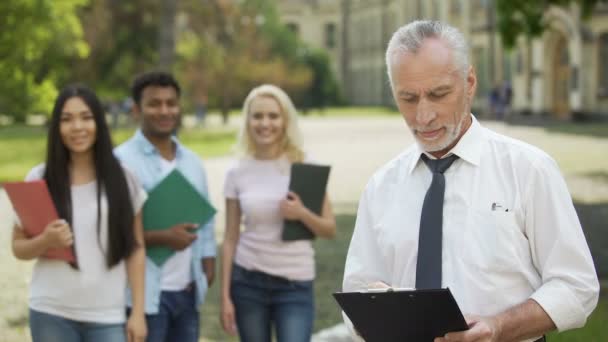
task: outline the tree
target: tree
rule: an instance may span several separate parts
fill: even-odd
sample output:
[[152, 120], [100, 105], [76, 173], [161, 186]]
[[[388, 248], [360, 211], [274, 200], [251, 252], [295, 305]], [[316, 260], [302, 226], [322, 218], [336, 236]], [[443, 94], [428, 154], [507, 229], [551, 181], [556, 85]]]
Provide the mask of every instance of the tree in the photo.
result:
[[[182, 1], [184, 6], [181, 10], [188, 16], [186, 30], [178, 34], [177, 53], [179, 57], [178, 67], [179, 73], [194, 93], [204, 93], [209, 95], [211, 105], [219, 105], [225, 123], [230, 109], [241, 104], [248, 91], [253, 87], [262, 83], [272, 83], [282, 87], [289, 92], [303, 91], [311, 83], [311, 73], [309, 68], [296, 59], [296, 49], [288, 46], [298, 46], [294, 35], [279, 23], [274, 8], [268, 1], [246, 0], [239, 3], [231, 1], [211, 0], [202, 2], [198, 1]], [[285, 36], [286, 32], [292, 36]]]
[[24, 120], [27, 114], [36, 113], [48, 113], [57, 94], [56, 85], [68, 71], [70, 67], [70, 60], [84, 58], [89, 54], [89, 47], [83, 39], [83, 29], [77, 14], [78, 10], [87, 4], [86, 0], [13, 0], [9, 1], [0, 1], [0, 77], [0, 113], [11, 116], [18, 122]]
[[588, 17], [592, 12], [595, 5], [601, 2], [608, 2], [605, 0], [497, 0], [498, 28], [502, 39], [503, 45], [509, 48], [514, 46], [517, 39], [521, 34], [530, 37], [540, 36], [548, 26], [543, 21], [543, 15], [550, 6], [568, 6], [572, 3], [578, 3], [581, 7], [583, 17]]
[[80, 20], [84, 25], [84, 38], [91, 48], [89, 56], [85, 59], [72, 60], [73, 69], [65, 77], [72, 80], [82, 81], [94, 87], [102, 99], [120, 100], [128, 93], [129, 86], [134, 76], [145, 71], [155, 68], [159, 65], [160, 30], [159, 26], [161, 7], [157, 1], [137, 0], [124, 1], [120, 0], [95, 0], [90, 5], [83, 8], [79, 13]]

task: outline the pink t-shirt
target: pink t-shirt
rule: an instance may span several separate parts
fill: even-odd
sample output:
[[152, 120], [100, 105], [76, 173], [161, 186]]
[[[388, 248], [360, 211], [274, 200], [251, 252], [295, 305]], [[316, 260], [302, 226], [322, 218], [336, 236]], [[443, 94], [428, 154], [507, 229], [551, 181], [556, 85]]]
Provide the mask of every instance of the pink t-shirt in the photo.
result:
[[299, 281], [312, 280], [315, 276], [314, 251], [310, 240], [303, 240], [287, 242], [281, 240], [283, 221], [279, 208], [279, 201], [287, 196], [290, 174], [290, 163], [286, 157], [270, 160], [260, 160], [248, 157], [239, 160], [228, 170], [225, 182], [224, 191], [226, 199], [238, 199], [243, 216], [244, 231], [241, 232], [236, 250], [235, 263], [246, 269], [259, 271], [269, 274]]

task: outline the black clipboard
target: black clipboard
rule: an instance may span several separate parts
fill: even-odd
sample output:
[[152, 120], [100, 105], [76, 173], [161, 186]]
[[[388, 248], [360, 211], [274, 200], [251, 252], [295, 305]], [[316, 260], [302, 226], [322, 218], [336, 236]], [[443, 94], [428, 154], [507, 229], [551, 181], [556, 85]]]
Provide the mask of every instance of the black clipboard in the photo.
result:
[[[303, 202], [304, 206], [320, 216], [322, 208], [329, 176], [330, 166], [301, 163], [292, 163], [291, 170], [289, 189], [297, 194]], [[314, 235], [301, 221], [295, 220], [285, 220], [282, 233], [282, 240], [286, 241], [314, 239]]]
[[339, 292], [332, 294], [353, 324], [357, 331], [366, 342], [401, 342], [405, 341], [426, 342], [431, 342], [437, 337], [441, 337], [450, 332], [463, 331], [468, 329], [466, 322], [456, 302], [449, 289], [407, 290], [397, 290], [387, 289], [356, 292]]

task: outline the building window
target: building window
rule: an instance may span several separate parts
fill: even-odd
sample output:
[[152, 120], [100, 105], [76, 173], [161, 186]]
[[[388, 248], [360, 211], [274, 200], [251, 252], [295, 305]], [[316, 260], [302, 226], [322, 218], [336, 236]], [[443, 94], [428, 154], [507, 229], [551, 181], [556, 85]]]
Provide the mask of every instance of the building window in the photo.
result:
[[336, 25], [333, 23], [326, 23], [325, 26], [325, 42], [326, 48], [330, 49], [335, 47], [336, 45]]
[[608, 97], [608, 64], [604, 62], [608, 60], [608, 32], [607, 32], [600, 35], [599, 42], [599, 70], [598, 77], [599, 75], [598, 90], [598, 95], [601, 97]]
[[287, 28], [296, 35], [298, 35], [299, 31], [299, 27], [298, 24], [291, 22], [286, 24]]

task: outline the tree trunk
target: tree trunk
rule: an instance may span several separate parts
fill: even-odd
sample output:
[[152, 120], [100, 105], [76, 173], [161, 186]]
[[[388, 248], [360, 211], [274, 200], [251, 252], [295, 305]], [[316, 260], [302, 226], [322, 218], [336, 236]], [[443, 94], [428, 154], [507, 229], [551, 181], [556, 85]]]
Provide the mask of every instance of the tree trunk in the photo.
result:
[[161, 5], [160, 22], [159, 53], [159, 69], [167, 71], [171, 71], [173, 66], [175, 53], [175, 21], [177, 10], [177, 6], [178, 0], [163, 0]]

